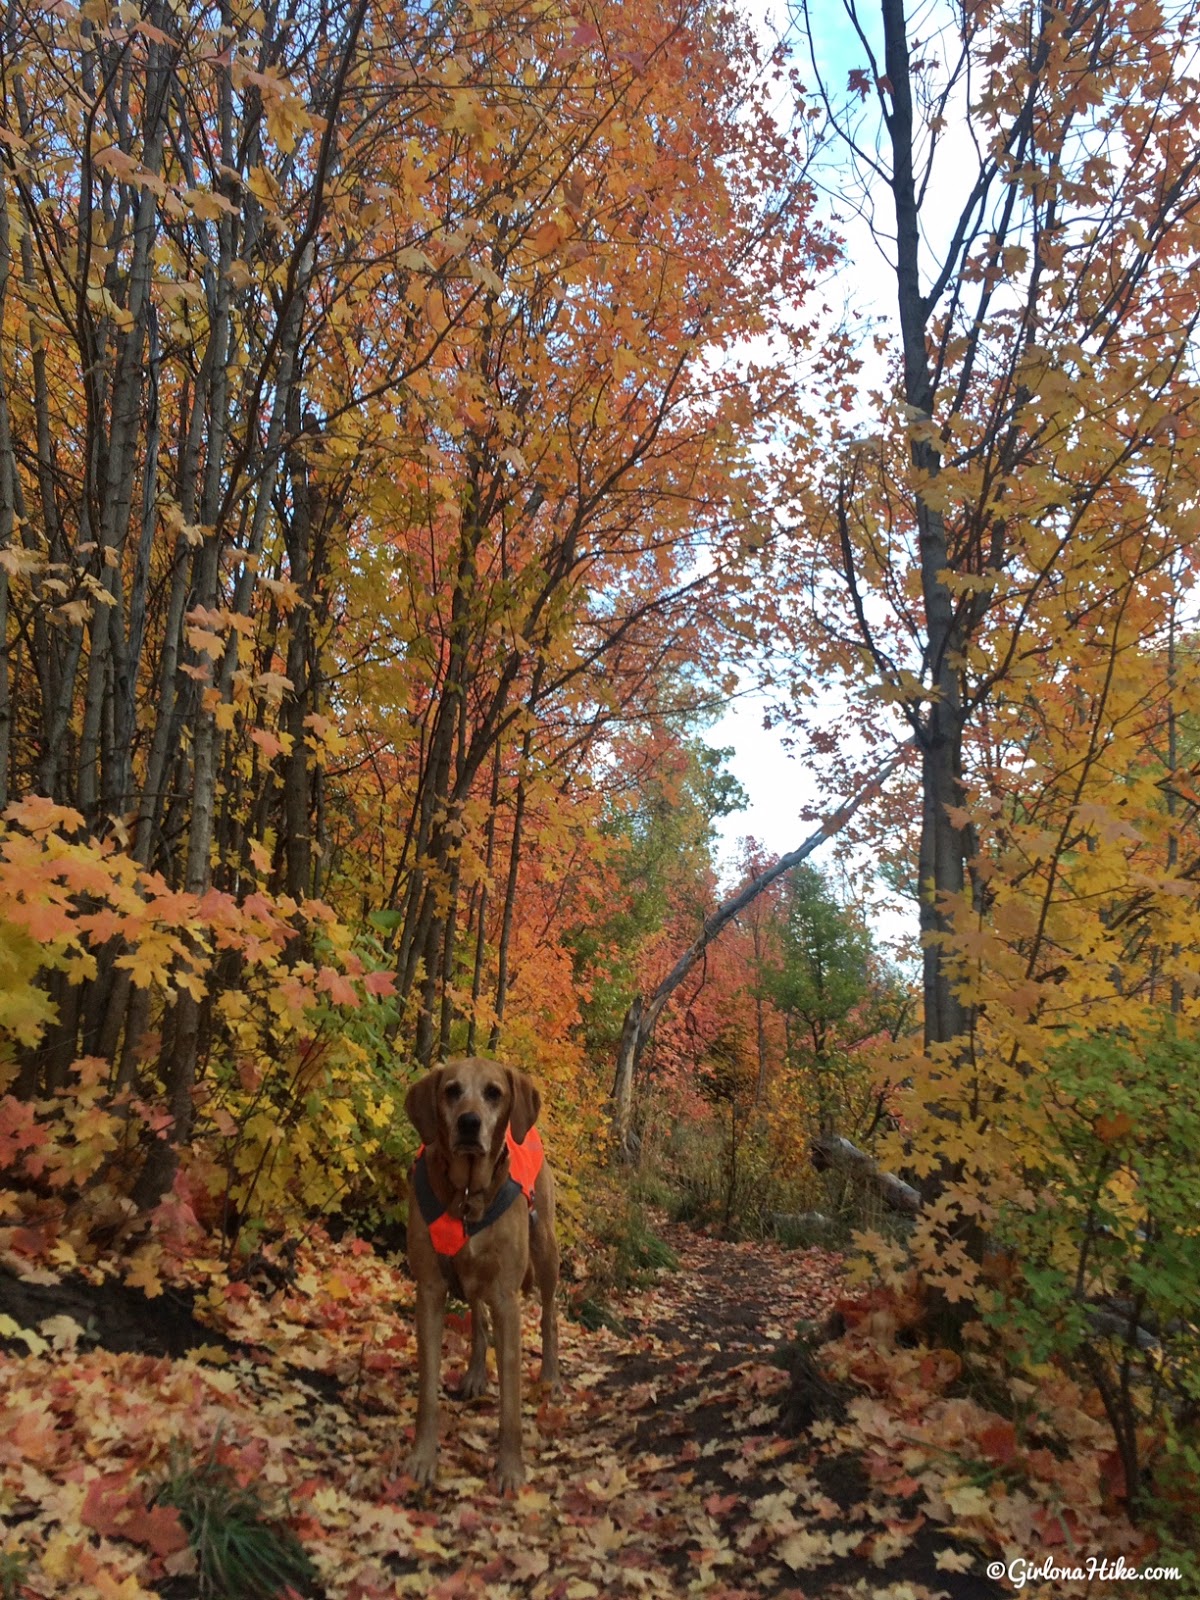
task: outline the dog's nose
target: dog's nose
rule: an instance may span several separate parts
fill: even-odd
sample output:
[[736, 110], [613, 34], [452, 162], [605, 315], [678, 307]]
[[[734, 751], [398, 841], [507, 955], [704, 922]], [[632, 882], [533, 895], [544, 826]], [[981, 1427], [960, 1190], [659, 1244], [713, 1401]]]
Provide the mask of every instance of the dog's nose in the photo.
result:
[[481, 1127], [481, 1117], [476, 1113], [462, 1113], [457, 1120], [457, 1129], [460, 1139], [467, 1141], [474, 1141], [478, 1139]]

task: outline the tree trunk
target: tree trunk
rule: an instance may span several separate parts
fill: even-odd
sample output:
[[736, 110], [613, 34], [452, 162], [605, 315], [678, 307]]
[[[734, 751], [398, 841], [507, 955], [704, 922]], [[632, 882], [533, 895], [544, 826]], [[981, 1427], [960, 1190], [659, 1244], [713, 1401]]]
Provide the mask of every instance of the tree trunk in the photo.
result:
[[477, 898], [475, 945], [472, 975], [471, 1004], [465, 1049], [467, 1056], [474, 1056], [478, 1024], [477, 1009], [482, 991], [486, 938], [487, 916], [490, 896], [489, 889], [494, 864], [496, 820], [499, 797], [501, 766], [501, 750], [498, 744], [494, 756], [486, 837], [484, 871]]
[[[16, 525], [15, 516], [16, 469], [13, 453], [8, 403], [8, 380], [3, 349], [0, 345], [0, 551], [6, 551], [12, 543]], [[8, 803], [12, 719], [8, 639], [8, 569], [0, 564], [0, 812]], [[4, 327], [10, 270], [10, 234], [7, 183], [0, 174], [0, 328]]]
[[[922, 765], [922, 804], [920, 850], [920, 906], [926, 1046], [958, 1039], [968, 1028], [968, 1016], [954, 992], [949, 961], [941, 936], [948, 930], [942, 897], [961, 895], [966, 881], [963, 830], [952, 821], [954, 809], [962, 806], [961, 772], [964, 719], [959, 668], [962, 644], [947, 576], [951, 566], [944, 515], [917, 493], [917, 520], [921, 583], [927, 630], [926, 665], [930, 680], [929, 710], [919, 734]], [[892, 88], [892, 112], [887, 118], [892, 154], [892, 188], [896, 220], [896, 281], [903, 352], [904, 398], [920, 420], [931, 421], [935, 387], [926, 340], [933, 303], [922, 294], [920, 280], [920, 210], [914, 170], [914, 112], [904, 0], [882, 0], [886, 69]], [[940, 469], [940, 453], [926, 438], [915, 438], [910, 451], [917, 473], [935, 478]]]
[[518, 884], [527, 790], [527, 765], [531, 750], [532, 732], [528, 729], [523, 738], [520, 755], [513, 825], [499, 943], [494, 1020], [490, 1031], [488, 1049], [494, 1053], [499, 1045], [509, 980], [510, 947]]

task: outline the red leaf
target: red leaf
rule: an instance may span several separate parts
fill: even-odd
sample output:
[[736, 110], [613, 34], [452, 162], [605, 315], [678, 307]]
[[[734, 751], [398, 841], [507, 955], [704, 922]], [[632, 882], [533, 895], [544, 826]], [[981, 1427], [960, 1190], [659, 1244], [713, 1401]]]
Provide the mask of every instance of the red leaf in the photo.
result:
[[978, 1439], [979, 1448], [985, 1459], [1000, 1465], [1006, 1464], [1014, 1460], [1017, 1454], [1016, 1432], [1012, 1422], [1004, 1420], [998, 1420], [983, 1430]]
[[740, 1498], [736, 1493], [722, 1496], [714, 1493], [704, 1501], [704, 1510], [710, 1517], [717, 1517], [726, 1516], [740, 1504]]
[[1127, 1112], [1121, 1111], [1110, 1117], [1102, 1115], [1097, 1117], [1094, 1125], [1096, 1135], [1104, 1144], [1114, 1144], [1126, 1136], [1134, 1128], [1134, 1122]]
[[318, 991], [327, 993], [334, 1004], [350, 1007], [357, 1007], [360, 1003], [359, 997], [352, 984], [334, 968], [324, 965], [320, 970], [315, 981], [315, 987]]
[[105, 1537], [126, 1537], [127, 1526], [138, 1510], [145, 1511], [144, 1500], [126, 1473], [104, 1474], [88, 1483], [80, 1518], [84, 1524]]
[[125, 1537], [137, 1544], [147, 1547], [157, 1556], [164, 1557], [186, 1548], [189, 1538], [175, 1507], [157, 1506], [153, 1508], [136, 1508], [124, 1531]]

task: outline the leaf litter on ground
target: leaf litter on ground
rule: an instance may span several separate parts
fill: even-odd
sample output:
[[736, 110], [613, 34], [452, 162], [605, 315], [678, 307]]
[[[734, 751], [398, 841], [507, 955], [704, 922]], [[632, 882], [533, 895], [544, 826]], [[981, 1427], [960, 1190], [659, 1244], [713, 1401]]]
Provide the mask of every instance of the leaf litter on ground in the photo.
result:
[[[7, 1334], [0, 1357], [0, 1507], [19, 1597], [185, 1600], [196, 1592], [195, 1561], [172, 1510], [155, 1497], [181, 1453], [218, 1463], [294, 1529], [318, 1574], [311, 1593], [339, 1600], [415, 1595], [440, 1600], [583, 1600], [631, 1597], [977, 1600], [1006, 1591], [983, 1575], [989, 1559], [1080, 1549], [1128, 1556], [1137, 1543], [1116, 1507], [1102, 1427], [1066, 1380], [1048, 1378], [1020, 1429], [955, 1389], [957, 1356], [904, 1346], [903, 1319], [880, 1313], [884, 1302], [846, 1298], [836, 1253], [724, 1242], [677, 1226], [664, 1228], [680, 1264], [616, 1305], [621, 1331], [562, 1320], [563, 1391], [548, 1395], [537, 1389], [535, 1310], [526, 1309], [524, 1398], [528, 1484], [514, 1497], [499, 1499], [488, 1486], [496, 1433], [496, 1392], [466, 1404], [453, 1398], [469, 1352], [469, 1317], [448, 1317], [439, 1480], [434, 1491], [418, 1491], [403, 1471], [416, 1408], [412, 1284], [402, 1269], [358, 1240], [309, 1239], [273, 1278], [216, 1285], [200, 1300], [195, 1342], [183, 1357], [104, 1349], [75, 1318], [47, 1315], [27, 1340]], [[822, 1322], [836, 1303], [850, 1326], [816, 1358], [843, 1402], [798, 1432], [780, 1423], [788, 1398], [787, 1341]], [[1079, 1448], [1053, 1449], [1055, 1426]]]

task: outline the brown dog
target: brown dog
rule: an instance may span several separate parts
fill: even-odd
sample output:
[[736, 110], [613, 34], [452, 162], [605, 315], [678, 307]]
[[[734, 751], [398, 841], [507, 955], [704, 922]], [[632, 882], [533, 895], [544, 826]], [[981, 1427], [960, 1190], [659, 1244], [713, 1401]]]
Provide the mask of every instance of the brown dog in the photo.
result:
[[540, 1107], [540, 1093], [527, 1075], [482, 1057], [451, 1059], [411, 1086], [405, 1109], [425, 1144], [408, 1178], [408, 1256], [417, 1285], [419, 1393], [414, 1445], [406, 1469], [419, 1484], [433, 1482], [438, 1448], [438, 1397], [445, 1304], [448, 1288], [467, 1301], [472, 1313], [472, 1351], [460, 1394], [473, 1398], [486, 1390], [487, 1311], [494, 1326], [500, 1398], [500, 1419], [496, 1477], [501, 1494], [524, 1482], [521, 1429], [521, 1294], [537, 1284], [542, 1304], [542, 1384], [558, 1385], [557, 1326], [554, 1297], [559, 1271], [553, 1176], [544, 1160], [534, 1178], [528, 1168], [531, 1147], [541, 1148], [534, 1127]]

